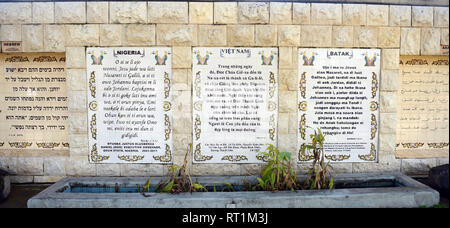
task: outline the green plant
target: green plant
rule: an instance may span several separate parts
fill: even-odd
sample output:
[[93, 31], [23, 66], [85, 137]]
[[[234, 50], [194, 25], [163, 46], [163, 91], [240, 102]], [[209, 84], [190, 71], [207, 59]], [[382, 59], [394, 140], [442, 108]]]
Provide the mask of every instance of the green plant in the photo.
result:
[[305, 183], [305, 188], [310, 189], [327, 189], [325, 188], [334, 189], [334, 178], [329, 179], [327, 176], [328, 170], [330, 166], [329, 163], [325, 163], [325, 160], [323, 148], [325, 138], [322, 133], [322, 132], [318, 127], [317, 132], [315, 129], [313, 134], [311, 134], [310, 137], [312, 140], [312, 145], [303, 144], [301, 148], [302, 154], [305, 154], [306, 149], [310, 154], [312, 151], [313, 158], [312, 167], [308, 171], [308, 177]]
[[269, 144], [266, 151], [260, 153], [263, 157], [267, 159], [267, 165], [262, 169], [261, 173], [261, 177], [257, 177], [258, 184], [252, 187], [253, 190], [265, 190], [270, 191], [291, 190], [295, 190], [297, 186], [296, 182], [296, 178], [295, 171], [292, 169], [290, 161], [291, 159], [291, 154], [288, 152], [281, 152], [273, 145]]

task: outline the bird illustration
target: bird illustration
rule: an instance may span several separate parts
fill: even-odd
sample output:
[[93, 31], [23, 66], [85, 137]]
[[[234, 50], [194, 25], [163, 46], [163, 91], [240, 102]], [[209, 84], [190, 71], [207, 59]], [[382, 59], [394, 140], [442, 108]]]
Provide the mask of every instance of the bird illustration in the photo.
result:
[[201, 65], [207, 65], [207, 62], [209, 58], [209, 52], [206, 52], [206, 55], [203, 57], [200, 56], [200, 52], [197, 52], [196, 59], [197, 57], [198, 63], [196, 64]]
[[102, 52], [101, 50], [100, 55], [99, 57], [94, 56], [94, 54], [91, 54], [91, 58], [93, 62], [92, 61], [92, 65], [102, 65], [103, 55], [103, 50]]
[[375, 52], [372, 59], [370, 58], [369, 57], [367, 53], [366, 53], [364, 58], [366, 63], [365, 66], [375, 66], [376, 57], [376, 53]]
[[272, 51], [269, 57], [266, 57], [264, 54], [264, 52], [261, 52], [262, 65], [272, 65], [271, 63], [274, 57], [273, 53]]
[[304, 64], [302, 65], [306, 65], [313, 66], [313, 64], [315, 57], [314, 53], [312, 53], [312, 55], [309, 59], [306, 55], [306, 53], [304, 53], [303, 56]]
[[165, 55], [161, 57], [158, 55], [158, 51], [156, 51], [155, 55], [156, 65], [165, 65], [165, 63], [167, 59], [167, 51], [163, 54]]

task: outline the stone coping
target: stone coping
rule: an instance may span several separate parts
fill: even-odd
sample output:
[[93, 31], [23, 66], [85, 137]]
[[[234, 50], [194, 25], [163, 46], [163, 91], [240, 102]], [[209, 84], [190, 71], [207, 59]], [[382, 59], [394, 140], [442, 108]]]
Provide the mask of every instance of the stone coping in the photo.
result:
[[[430, 6], [449, 6], [449, 0], [236, 0], [233, 2], [288, 2], [321, 3], [336, 3], [340, 4], [344, 3], [351, 4], [355, 4], [359, 3], [364, 4], [382, 4], [407, 5]], [[0, 0], [0, 2], [81, 2], [78, 0]], [[176, 2], [231, 2], [228, 0], [196, 0], [192, 1], [188, 0], [169, 0]], [[154, 1], [156, 2], [164, 0], [132, 0], [138, 2], [143, 1], [150, 2]], [[94, 0], [100, 2], [104, 1], [108, 2], [110, 0]], [[82, 2], [86, 1], [81, 1]]]
[[[244, 192], [200, 192], [175, 194], [161, 193], [147, 193], [152, 197], [145, 197], [138, 193], [61, 193], [56, 191], [75, 183], [115, 185], [114, 183], [132, 185], [145, 183], [146, 177], [84, 177], [64, 178], [29, 200], [28, 208], [85, 208], [96, 207], [100, 208], [133, 207], [168, 208], [287, 208], [321, 208], [325, 207], [334, 208], [368, 207], [385, 208], [433, 206], [439, 202], [439, 193], [425, 185], [401, 173], [373, 173], [367, 174], [361, 173], [359, 174], [344, 174], [334, 175], [335, 181], [345, 181], [379, 179], [394, 179], [402, 184], [402, 187], [357, 188], [351, 189], [317, 190], [304, 190], [293, 192], [289, 191], [271, 192], [260, 191]], [[191, 177], [202, 183], [226, 181], [232, 183], [240, 183], [243, 177], [223, 177]], [[152, 178], [151, 184], [161, 178]]]

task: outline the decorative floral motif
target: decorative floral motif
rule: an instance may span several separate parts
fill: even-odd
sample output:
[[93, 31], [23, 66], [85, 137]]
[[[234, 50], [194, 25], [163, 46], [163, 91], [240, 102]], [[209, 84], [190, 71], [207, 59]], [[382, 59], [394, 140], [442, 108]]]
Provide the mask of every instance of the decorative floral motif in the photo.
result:
[[196, 148], [194, 154], [194, 160], [197, 161], [204, 161], [211, 160], [213, 156], [206, 156], [201, 154], [201, 147], [200, 143], [196, 145]]
[[223, 157], [222, 156], [221, 160], [226, 160], [232, 162], [237, 162], [247, 160], [249, 159], [246, 156], [242, 155], [227, 155]]
[[449, 146], [449, 143], [427, 143], [428, 146], [432, 148], [439, 149], [441, 149]]
[[370, 111], [376, 111], [378, 108], [378, 103], [375, 101], [371, 101], [370, 104]]
[[169, 115], [165, 114], [164, 113], [165, 119], [165, 124], [166, 128], [165, 131], [165, 140], [167, 141], [170, 137], [171, 129], [171, 125]]
[[301, 95], [302, 98], [306, 99], [306, 72], [303, 72], [300, 79], [299, 88]]
[[32, 142], [9, 142], [10, 147], [22, 149], [25, 148], [32, 146]]
[[35, 57], [33, 60], [33, 62], [58, 62], [58, 61], [55, 56], [38, 56], [40, 57]]
[[118, 155], [118, 158], [121, 160], [129, 162], [135, 162], [143, 159], [145, 157], [142, 155], [131, 155], [133, 156], [127, 155]]
[[432, 65], [447, 65], [447, 66], [449, 65], [449, 61], [448, 60], [444, 60], [441, 59], [437, 60], [436, 60], [432, 62]]
[[96, 101], [93, 101], [89, 103], [89, 106], [90, 110], [94, 111], [98, 111], [97, 110], [98, 105]]
[[196, 78], [195, 79], [194, 84], [196, 95], [198, 98], [202, 98], [200, 97], [201, 93], [200, 86], [201, 81], [200, 76], [200, 72], [199, 70], [196, 74]]
[[376, 116], [373, 114], [371, 114], [371, 140], [375, 138], [377, 130], [377, 123]]
[[167, 72], [164, 72], [164, 86], [165, 98], [166, 100], [169, 96], [170, 92], [170, 81], [169, 76]]
[[90, 76], [89, 83], [89, 88], [91, 92], [91, 95], [94, 99], [96, 96], [96, 86], [95, 81], [96, 83], [95, 76], [96, 78], [95, 73], [95, 71], [92, 71]]
[[372, 72], [372, 98], [375, 98], [377, 93], [378, 87], [378, 83], [377, 76], [375, 72]]
[[4, 144], [4, 142], [0, 142], [0, 146], [1, 148]]
[[272, 141], [275, 141], [275, 118], [274, 116], [276, 115], [272, 114], [270, 117], [269, 125], [273, 128], [270, 128], [269, 131], [269, 136]]
[[201, 112], [202, 110], [202, 101], [196, 101], [194, 104], [194, 109], [197, 111]]
[[166, 112], [170, 110], [171, 108], [171, 103], [167, 101], [163, 101], [163, 110]]
[[63, 142], [62, 145], [64, 147], [69, 148], [69, 143], [65, 142]]
[[270, 72], [269, 79], [269, 97], [270, 99], [274, 97], [274, 91], [275, 93], [276, 84], [275, 86], [276, 82], [275, 77], [273, 72]]
[[302, 114], [301, 119], [299, 123], [299, 132], [302, 139], [305, 140], [306, 132], [306, 114]]
[[299, 161], [309, 161], [314, 159], [314, 155], [310, 154], [308, 154], [307, 150], [304, 150], [303, 153], [301, 147], [305, 146], [305, 143], [303, 143], [300, 148], [298, 156]]
[[401, 143], [403, 147], [403, 148], [407, 148], [411, 149], [423, 147], [424, 145], [424, 143]]
[[256, 157], [256, 159], [262, 161], [266, 162], [270, 159], [269, 158], [266, 154], [265, 156], [260, 154], [257, 154]]
[[341, 161], [346, 160], [350, 158], [350, 155], [325, 155], [325, 158], [329, 159], [327, 160], [337, 161]]
[[375, 161], [377, 157], [376, 152], [375, 146], [372, 142], [371, 145], [371, 149], [369, 154], [365, 155], [358, 155], [358, 156], [361, 160], [370, 161]]
[[153, 156], [154, 159], [158, 161], [168, 163], [166, 162], [171, 162], [172, 160], [171, 150], [169, 145], [167, 143], [166, 146], [165, 154], [161, 156]]
[[298, 107], [300, 111], [307, 111], [307, 102], [305, 101], [303, 101], [299, 103]]
[[36, 143], [38, 147], [39, 148], [52, 149], [59, 146], [61, 144], [59, 143], [55, 143], [51, 142], [49, 143]]
[[92, 138], [96, 140], [97, 133], [96, 122], [96, 114], [93, 114], [91, 118], [90, 125], [90, 129], [92, 137]]
[[269, 101], [268, 104], [268, 111], [274, 111], [277, 107], [276, 103], [272, 101]]
[[200, 117], [197, 113], [195, 116], [194, 125], [194, 133], [197, 141], [198, 140], [200, 139], [201, 132], [201, 128], [200, 130], [201, 122]]
[[422, 59], [412, 59], [407, 61], [403, 64], [408, 65], [429, 65], [427, 61], [428, 60]]
[[92, 162], [96, 163], [101, 162], [105, 160], [109, 159], [109, 156], [102, 156], [98, 154], [97, 148], [96, 144], [94, 144], [91, 151], [90, 157]]

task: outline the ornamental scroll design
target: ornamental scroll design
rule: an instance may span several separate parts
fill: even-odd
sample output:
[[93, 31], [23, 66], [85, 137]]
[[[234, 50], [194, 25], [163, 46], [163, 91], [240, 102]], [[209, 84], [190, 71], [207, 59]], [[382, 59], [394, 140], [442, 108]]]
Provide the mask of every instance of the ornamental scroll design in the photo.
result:
[[305, 101], [303, 101], [299, 103], [298, 107], [299, 111], [307, 111], [307, 102]]
[[203, 155], [201, 153], [201, 145], [199, 142], [196, 146], [194, 153], [194, 160], [197, 161], [205, 161], [210, 160], [214, 157], [213, 156], [209, 156]]
[[39, 147], [37, 148], [52, 149], [59, 146], [61, 144], [59, 143], [51, 142], [45, 143], [47, 142], [43, 142], [41, 143], [37, 143], [35, 144]]
[[9, 142], [10, 147], [22, 149], [29, 147], [31, 147], [33, 143], [31, 142]]
[[0, 142], [0, 146], [1, 148], [4, 144], [4, 142]]
[[89, 89], [91, 93], [91, 96], [94, 98], [96, 98], [96, 86], [95, 71], [92, 71], [89, 79]]
[[307, 144], [303, 143], [300, 148], [298, 156], [298, 159], [301, 161], [309, 161], [314, 159], [314, 155], [308, 153], [306, 149], [303, 151], [302, 152], [302, 148]]
[[196, 74], [196, 77], [194, 82], [195, 94], [200, 100], [201, 98], [201, 92], [200, 85], [201, 81], [200, 76], [201, 78], [200, 73], [200, 72], [199, 70]]
[[201, 122], [200, 117], [197, 113], [195, 116], [194, 125], [194, 131], [196, 139], [197, 140], [199, 140], [201, 135], [201, 128], [200, 130]]
[[437, 149], [441, 149], [449, 146], [449, 143], [427, 143], [427, 145], [431, 148]]
[[301, 118], [299, 122], [299, 131], [300, 135], [303, 140], [306, 140], [306, 114], [302, 114]]
[[108, 160], [109, 158], [109, 156], [102, 156], [98, 154], [98, 152], [97, 147], [96, 142], [93, 146], [91, 151], [90, 154], [91, 161], [96, 163], [101, 162], [105, 160]]
[[371, 114], [371, 140], [372, 140], [376, 137], [377, 129], [377, 122], [375, 114]]
[[301, 75], [301, 76], [299, 84], [299, 90], [302, 98], [306, 99], [306, 72], [303, 72]]
[[404, 148], [414, 149], [419, 148], [424, 146], [424, 143], [401, 143], [401, 144], [403, 147]]
[[374, 142], [373, 144], [372, 142], [371, 145], [370, 153], [366, 155], [358, 155], [358, 156], [361, 160], [370, 161], [376, 161], [377, 157], [375, 146]]
[[63, 142], [62, 145], [64, 147], [69, 148], [69, 143], [65, 142]]
[[166, 163], [171, 161], [172, 159], [172, 155], [170, 147], [167, 143], [166, 145], [165, 154], [161, 156], [153, 156], [154, 159], [158, 161]]
[[92, 138], [96, 140], [97, 134], [96, 119], [96, 114], [93, 114], [91, 118], [90, 125], [90, 130]]
[[269, 125], [272, 127], [268, 130], [269, 134], [269, 138], [273, 141], [275, 141], [275, 114], [272, 114], [270, 117]]
[[270, 72], [269, 79], [269, 97], [271, 100], [274, 96], [276, 86], [276, 82], [275, 77], [273, 72]]
[[165, 114], [164, 113], [165, 125], [165, 138], [166, 142], [170, 137], [170, 134], [172, 130], [171, 127], [170, 119], [169, 115]]
[[378, 90], [378, 81], [377, 76], [375, 72], [372, 72], [372, 98], [375, 98]]
[[165, 98], [166, 100], [169, 96], [170, 92], [170, 81], [169, 74], [166, 72], [164, 72], [164, 92]]
[[145, 158], [144, 157], [143, 155], [118, 155], [118, 158], [121, 160], [129, 162], [136, 162]]
[[325, 158], [329, 159], [327, 160], [337, 161], [341, 161], [349, 159], [352, 156], [348, 155], [325, 155]]
[[249, 159], [246, 156], [242, 155], [227, 155], [223, 157], [222, 156], [221, 160], [226, 160], [231, 162], [235, 162], [244, 161], [244, 160], [246, 161]]

